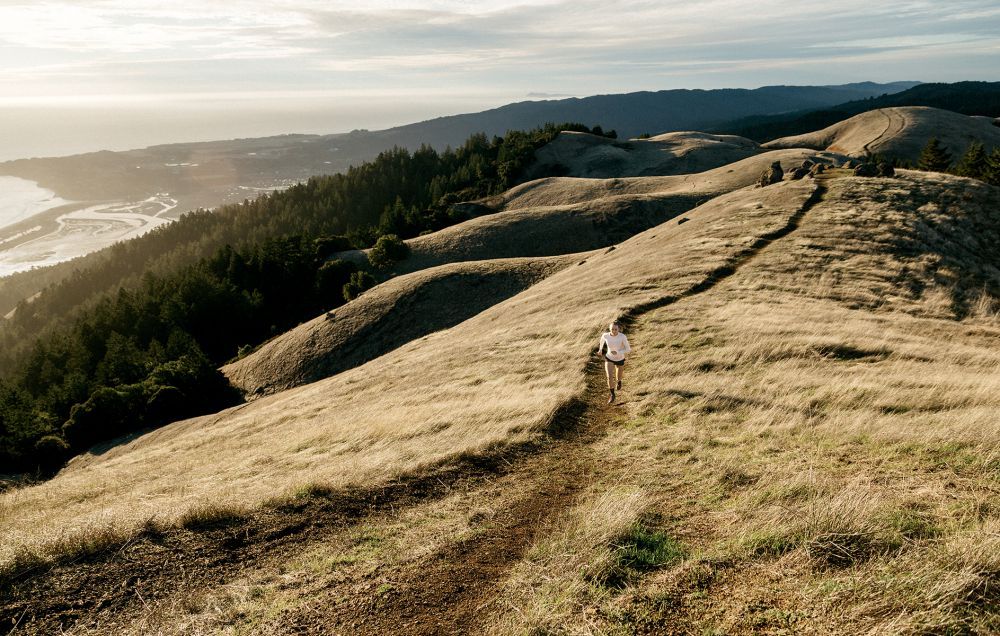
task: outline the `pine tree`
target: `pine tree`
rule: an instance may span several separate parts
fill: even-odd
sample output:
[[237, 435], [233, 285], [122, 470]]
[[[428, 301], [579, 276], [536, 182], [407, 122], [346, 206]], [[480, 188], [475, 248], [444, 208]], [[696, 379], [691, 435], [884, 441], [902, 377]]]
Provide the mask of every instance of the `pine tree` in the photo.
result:
[[950, 168], [952, 159], [951, 155], [941, 144], [937, 138], [931, 138], [923, 150], [917, 164], [918, 169], [926, 171], [941, 172], [946, 172]]
[[955, 173], [959, 175], [975, 179], [983, 180], [988, 170], [988, 159], [983, 144], [974, 141], [969, 146], [966, 152], [955, 167]]
[[987, 160], [987, 165], [983, 179], [986, 182], [995, 186], [1000, 186], [1000, 147], [998, 147], [993, 149]]

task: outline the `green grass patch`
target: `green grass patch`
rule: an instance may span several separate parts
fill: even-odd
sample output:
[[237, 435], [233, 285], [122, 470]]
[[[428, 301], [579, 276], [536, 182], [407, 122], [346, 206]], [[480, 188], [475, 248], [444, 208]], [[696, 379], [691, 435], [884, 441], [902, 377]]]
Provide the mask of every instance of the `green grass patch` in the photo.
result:
[[778, 557], [791, 551], [797, 547], [798, 541], [793, 537], [784, 534], [773, 532], [763, 531], [752, 533], [742, 542], [745, 549], [752, 557]]
[[621, 588], [640, 577], [644, 573], [672, 565], [684, 558], [686, 550], [682, 543], [660, 530], [649, 526], [642, 522], [636, 522], [613, 546], [613, 560], [600, 582], [607, 587]]

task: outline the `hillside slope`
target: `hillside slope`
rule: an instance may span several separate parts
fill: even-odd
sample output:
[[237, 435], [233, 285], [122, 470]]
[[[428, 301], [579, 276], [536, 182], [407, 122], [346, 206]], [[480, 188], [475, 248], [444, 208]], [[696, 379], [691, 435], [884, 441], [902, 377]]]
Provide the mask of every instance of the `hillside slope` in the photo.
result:
[[710, 132], [722, 132], [745, 136], [761, 143], [779, 138], [811, 132], [834, 124], [861, 113], [883, 108], [921, 106], [937, 108], [972, 116], [987, 116], [995, 119], [1000, 112], [1000, 82], [965, 81], [952, 83], [924, 83], [905, 90], [845, 103], [827, 109], [787, 112], [775, 115], [754, 116], [737, 120], [720, 126]]
[[[136, 524], [153, 513], [181, 515], [186, 508], [220, 501], [217, 485], [251, 506], [286, 489], [317, 481], [335, 484], [372, 483], [466, 451], [536, 437], [557, 410], [578, 395], [584, 382], [583, 366], [601, 324], [628, 307], [687, 289], [738, 253], [755, 236], [782, 226], [814, 189], [811, 183], [799, 182], [764, 191], [741, 192], [717, 200], [698, 213], [699, 221], [646, 231], [612, 250], [556, 274], [451, 329], [435, 332], [350, 371], [207, 417], [172, 424], [104, 454], [75, 461], [53, 480], [18, 492], [16, 499], [4, 502], [4, 558], [9, 559], [18, 545], [53, 540], [30, 529], [56, 526], [54, 515], [83, 528], [110, 514], [124, 524]], [[255, 447], [271, 458], [260, 464], [246, 450]], [[187, 485], [176, 482], [179, 473]]]
[[[615, 244], [678, 215], [714, 197], [755, 183], [763, 170], [777, 160], [788, 170], [807, 159], [833, 166], [847, 160], [847, 156], [804, 149], [787, 149], [761, 153], [703, 173], [654, 177], [627, 177], [608, 179], [553, 177], [535, 180], [512, 188], [503, 194], [476, 202], [483, 215], [437, 232], [407, 240], [411, 255], [392, 267], [395, 274], [407, 273], [447, 263], [500, 258], [539, 257], [587, 251]], [[362, 250], [335, 254], [337, 258], [365, 263]]]
[[563, 132], [551, 142], [536, 152], [535, 164], [526, 172], [529, 178], [537, 174], [558, 174], [569, 177], [602, 178], [688, 174], [702, 172], [728, 164], [762, 152], [757, 143], [747, 139], [730, 135], [713, 135], [697, 132], [670, 132], [646, 139], [619, 141], [585, 133]]
[[[1000, 625], [996, 588], [1000, 497], [992, 486], [1000, 447], [997, 337], [1000, 333], [999, 189], [948, 175], [902, 171], [897, 179], [824, 178], [725, 193], [686, 213], [689, 222], [668, 221], [557, 273], [450, 329], [430, 334], [352, 370], [212, 416], [170, 425], [118, 448], [75, 462], [50, 482], [0, 496], [3, 559], [11, 564], [20, 550], [54, 553], [79, 536], [110, 527], [119, 539], [112, 557], [66, 565], [17, 587], [0, 618], [26, 616], [29, 632], [76, 620], [80, 633], [221, 632], [229, 628], [272, 634], [342, 632], [370, 634], [586, 632], [678, 633], [993, 633]], [[622, 405], [602, 406], [600, 368], [588, 363], [603, 323], [622, 315], [635, 351], [627, 367]], [[130, 534], [154, 517], [160, 523], [208, 518], [208, 527]], [[462, 471], [408, 483], [400, 477], [466, 457]], [[108, 587], [79, 594], [83, 610], [62, 602], [83, 581], [107, 581]], [[499, 448], [535, 443], [519, 454], [496, 456]], [[282, 493], [292, 498], [261, 510], [259, 504]], [[245, 521], [248, 513], [273, 525]]]
[[588, 256], [588, 254], [543, 258], [499, 259], [448, 264], [393, 278], [367, 292], [354, 301], [303, 324], [273, 339], [248, 356], [225, 366], [221, 370], [235, 387], [252, 396], [272, 393], [322, 379], [372, 360], [405, 343], [435, 331], [450, 327], [527, 288], [542, 279]]
[[835, 105], [848, 101], [907, 90], [920, 82], [904, 82], [881, 84], [866, 82], [836, 86], [767, 86], [756, 89], [677, 89], [519, 102], [476, 113], [443, 117], [374, 133], [396, 144], [409, 145], [416, 143], [454, 144], [472, 132], [484, 131], [489, 135], [553, 121], [577, 121], [591, 126], [600, 125], [606, 130], [616, 130], [623, 139], [646, 133], [655, 134], [667, 131], [702, 129], [737, 117]]
[[[781, 161], [789, 169], [807, 158], [832, 164], [846, 158], [831, 154], [799, 150], [775, 151], [695, 175], [594, 180], [561, 177], [533, 181], [480, 203], [500, 210], [407, 242], [412, 253], [393, 267], [398, 276], [375, 288], [359, 300], [271, 340], [252, 355], [221, 369], [234, 385], [252, 396], [289, 388], [326, 377], [382, 353], [412, 337], [455, 323], [458, 316], [468, 317], [503, 299], [511, 290], [509, 276], [517, 269], [521, 283], [534, 282], [545, 274], [587, 257], [585, 251], [611, 246], [682, 213], [711, 198], [750, 185], [772, 161]], [[471, 276], [485, 276], [492, 281], [482, 288], [464, 290], [459, 286]], [[359, 251], [337, 254], [339, 258], [365, 263]], [[368, 334], [375, 339], [359, 346], [358, 334]], [[470, 291], [476, 296], [474, 303], [459, 301]], [[426, 298], [414, 307], [410, 297], [418, 294]], [[557, 256], [577, 253], [581, 256], [561, 259]], [[492, 283], [501, 285], [494, 294]]]
[[810, 148], [857, 156], [870, 152], [914, 162], [918, 159], [923, 148], [931, 138], [936, 138], [956, 157], [961, 156], [972, 141], [979, 141], [988, 148], [1000, 146], [1000, 129], [984, 118], [967, 116], [952, 112], [928, 107], [899, 107], [876, 110], [860, 114], [816, 132], [778, 139], [764, 144], [764, 148]]

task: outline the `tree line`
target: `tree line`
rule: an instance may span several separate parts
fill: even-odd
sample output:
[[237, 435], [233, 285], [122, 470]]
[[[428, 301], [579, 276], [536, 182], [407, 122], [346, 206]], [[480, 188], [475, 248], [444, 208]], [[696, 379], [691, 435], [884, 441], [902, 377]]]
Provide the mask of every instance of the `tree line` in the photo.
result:
[[993, 148], [988, 152], [983, 144], [977, 141], [971, 142], [964, 154], [956, 162], [951, 154], [940, 142], [937, 138], [931, 138], [923, 149], [915, 167], [920, 170], [951, 173], [960, 176], [976, 179], [1000, 187], [1000, 147]]
[[[492, 138], [474, 134], [461, 147], [440, 152], [426, 146], [412, 152], [398, 147], [342, 174], [312, 178], [294, 187], [212, 212], [197, 210], [144, 237], [118, 245], [115, 257], [49, 288], [35, 301], [20, 304], [4, 331], [0, 401], [0, 472], [50, 472], [89, 446], [143, 428], [217, 410], [242, 400], [216, 367], [305, 320], [348, 301], [376, 283], [378, 273], [406, 255], [405, 239], [465, 220], [466, 216], [453, 204], [501, 192], [516, 184], [538, 149], [563, 130], [591, 132], [585, 125], [552, 125]], [[331, 257], [341, 250], [370, 247], [370, 269]]]

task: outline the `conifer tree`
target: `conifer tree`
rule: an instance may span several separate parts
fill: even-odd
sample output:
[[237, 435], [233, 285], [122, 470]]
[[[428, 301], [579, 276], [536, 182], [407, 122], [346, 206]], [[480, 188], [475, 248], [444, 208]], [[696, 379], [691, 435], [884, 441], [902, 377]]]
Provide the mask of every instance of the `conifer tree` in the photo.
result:
[[955, 167], [955, 173], [961, 176], [982, 180], [983, 181], [988, 169], [988, 158], [983, 145], [975, 141], [971, 143], [966, 152]]
[[992, 151], [987, 160], [987, 164], [983, 180], [988, 183], [995, 186], [1000, 186], [1000, 147], [996, 147]]
[[941, 172], [946, 172], [951, 166], [952, 157], [948, 151], [942, 145], [937, 138], [931, 138], [923, 150], [917, 164], [918, 169], [926, 171]]

